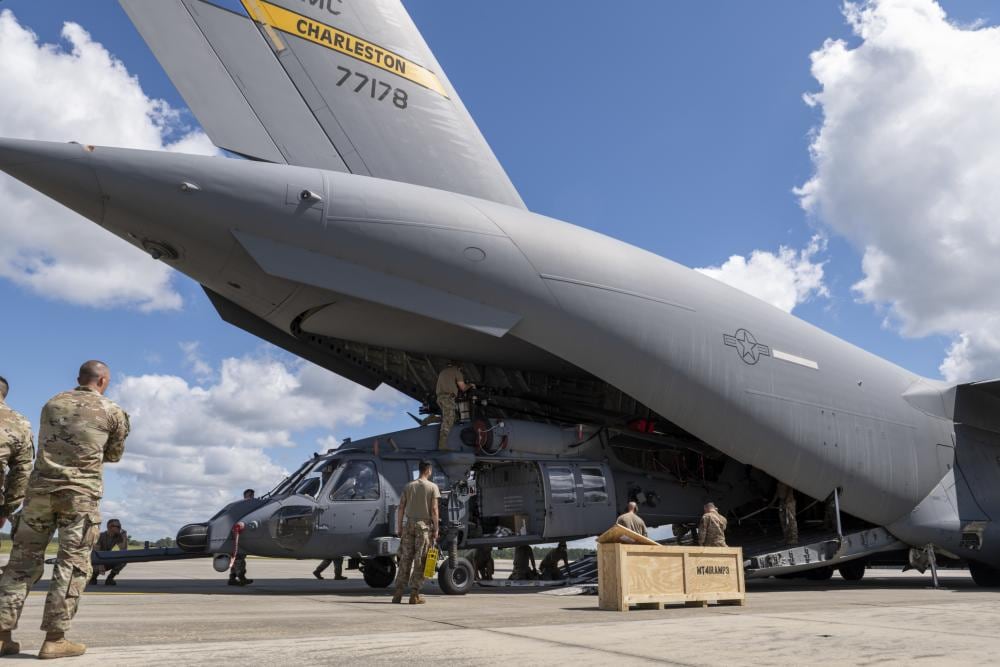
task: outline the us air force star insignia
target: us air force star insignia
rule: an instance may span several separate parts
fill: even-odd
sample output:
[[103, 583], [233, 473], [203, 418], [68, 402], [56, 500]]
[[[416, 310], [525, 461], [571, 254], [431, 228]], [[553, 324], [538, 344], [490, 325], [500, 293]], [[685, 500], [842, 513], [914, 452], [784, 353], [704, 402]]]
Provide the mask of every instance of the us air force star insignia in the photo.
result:
[[734, 347], [744, 362], [750, 365], [756, 364], [759, 360], [761, 356], [771, 356], [771, 351], [769, 346], [758, 343], [754, 336], [748, 331], [741, 328], [736, 331], [735, 335], [731, 335], [725, 334], [723, 337], [725, 345]]

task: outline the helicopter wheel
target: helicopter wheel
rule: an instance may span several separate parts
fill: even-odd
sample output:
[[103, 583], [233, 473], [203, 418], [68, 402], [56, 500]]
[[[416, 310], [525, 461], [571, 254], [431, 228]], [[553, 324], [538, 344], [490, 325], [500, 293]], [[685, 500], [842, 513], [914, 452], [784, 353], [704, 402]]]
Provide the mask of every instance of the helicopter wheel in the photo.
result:
[[969, 561], [968, 564], [970, 572], [974, 582], [979, 586], [984, 587], [1000, 587], [1000, 570], [975, 561]]
[[862, 559], [846, 562], [837, 569], [844, 580], [854, 582], [860, 581], [864, 577], [866, 568], [866, 562]]
[[455, 567], [451, 567], [447, 559], [440, 568], [438, 576], [438, 583], [444, 593], [451, 595], [463, 595], [469, 592], [474, 585], [475, 573], [472, 563], [464, 557], [458, 557]]
[[396, 573], [396, 564], [394, 559], [386, 557], [379, 557], [377, 558], [364, 560], [360, 565], [365, 583], [373, 588], [386, 588], [393, 584]]
[[806, 571], [802, 574], [807, 580], [814, 581], [827, 581], [833, 576], [834, 570], [832, 567], [824, 567]]

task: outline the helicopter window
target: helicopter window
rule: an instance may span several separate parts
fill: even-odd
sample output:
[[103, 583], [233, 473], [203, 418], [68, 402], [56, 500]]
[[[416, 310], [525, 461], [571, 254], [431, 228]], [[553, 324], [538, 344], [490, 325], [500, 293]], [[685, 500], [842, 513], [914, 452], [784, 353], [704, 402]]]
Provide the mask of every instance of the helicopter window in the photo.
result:
[[584, 499], [586, 503], [600, 504], [607, 503], [608, 499], [604, 476], [601, 468], [593, 467], [581, 467], [580, 471], [583, 485]]
[[547, 468], [552, 503], [557, 504], [572, 503], [576, 502], [576, 490], [573, 472], [570, 467], [556, 466], [551, 466]]
[[321, 461], [313, 463], [312, 467], [295, 485], [291, 492], [300, 495], [304, 495], [315, 498], [326, 483], [334, 470], [336, 469], [338, 463], [335, 459], [334, 461]]
[[[431, 480], [443, 491], [447, 490], [449, 486], [448, 479], [436, 461], [432, 461], [432, 469]], [[419, 477], [419, 464], [414, 461], [410, 461], [410, 466], [411, 480], [417, 480]]]
[[296, 488], [296, 494], [306, 495], [314, 498], [321, 486], [321, 483], [319, 477], [310, 477], [303, 480]]
[[276, 488], [269, 493], [277, 495], [291, 493], [294, 488], [308, 469], [315, 465], [314, 460], [309, 460], [304, 463], [291, 475], [282, 480]]
[[378, 476], [374, 464], [369, 461], [350, 461], [345, 463], [342, 471], [337, 481], [336, 488], [331, 495], [331, 500], [338, 501], [363, 500], [373, 500], [379, 498], [379, 487]]

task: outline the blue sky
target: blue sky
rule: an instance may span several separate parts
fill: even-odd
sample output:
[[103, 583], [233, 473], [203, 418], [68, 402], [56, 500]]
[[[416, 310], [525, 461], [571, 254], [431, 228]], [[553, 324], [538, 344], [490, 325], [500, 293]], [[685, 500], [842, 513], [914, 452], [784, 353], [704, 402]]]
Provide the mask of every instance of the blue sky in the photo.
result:
[[[823, 123], [823, 108], [805, 104], [802, 95], [820, 89], [810, 69], [810, 55], [830, 39], [843, 39], [851, 49], [859, 44], [837, 2], [701, 2], [697, 3], [560, 1], [480, 4], [457, 0], [410, 0], [404, 3], [530, 208], [611, 235], [693, 267], [719, 266], [732, 255], [805, 247], [817, 232], [827, 237], [829, 245], [812, 259], [822, 263], [828, 296], [813, 295], [793, 311], [798, 316], [920, 374], [935, 377], [952, 337], [940, 330], [921, 337], [903, 337], [898, 326], [885, 326], [886, 309], [860, 302], [850, 287], [864, 277], [859, 245], [803, 209], [793, 189], [807, 182], [817, 169], [809, 154], [811, 132]], [[13, 384], [9, 403], [35, 421], [46, 398], [73, 384], [76, 366], [85, 358], [102, 358], [123, 376], [176, 375], [195, 385], [213, 382], [197, 374], [179, 344], [196, 340], [201, 361], [216, 370], [224, 357], [273, 357], [289, 361], [254, 338], [221, 322], [197, 285], [177, 274], [172, 283], [185, 302], [181, 310], [144, 313], [129, 307], [97, 308], [47, 298], [9, 280], [0, 279], [4, 317], [0, 370]], [[59, 43], [64, 22], [77, 22], [125, 65], [147, 94], [183, 110], [183, 101], [115, 1], [5, 0], [0, 4], [47, 43]], [[336, 437], [358, 437], [408, 425], [400, 404], [382, 408], [362, 423], [337, 425]], [[332, 429], [314, 426], [292, 434], [296, 446], [267, 450], [276, 465], [291, 467], [313, 451]], [[968, 26], [979, 20], [992, 25], [998, 10], [993, 2], [961, 0], [941, 2], [953, 22]], [[133, 487], [111, 474], [108, 494], [117, 510], [126, 506]], [[188, 113], [184, 120], [194, 129], [198, 122]]]

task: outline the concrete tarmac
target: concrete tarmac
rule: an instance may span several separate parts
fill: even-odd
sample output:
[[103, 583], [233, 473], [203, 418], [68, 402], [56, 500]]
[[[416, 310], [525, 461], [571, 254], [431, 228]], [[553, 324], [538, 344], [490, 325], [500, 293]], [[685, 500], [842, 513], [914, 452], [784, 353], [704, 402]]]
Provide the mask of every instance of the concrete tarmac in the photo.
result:
[[[670, 665], [1000, 663], [1000, 591], [977, 588], [966, 572], [943, 572], [941, 590], [931, 589], [928, 575], [870, 569], [862, 582], [853, 585], [836, 577], [822, 586], [799, 580], [750, 581], [747, 606], [673, 607], [622, 613], [598, 611], [596, 596], [560, 596], [549, 593], [480, 589], [465, 597], [443, 596], [435, 585], [427, 585], [426, 605], [391, 605], [389, 592], [368, 589], [357, 571], [347, 571], [348, 581], [317, 581], [310, 574], [317, 562], [249, 559], [248, 570], [255, 583], [245, 588], [226, 586], [226, 576], [214, 572], [208, 560], [130, 565], [121, 575], [118, 587], [89, 586], [70, 636], [89, 645], [88, 655], [71, 661], [72, 665], [233, 664], [389, 664], [393, 663], [486, 665], [516, 662], [581, 665], [662, 663]], [[47, 584], [43, 579], [30, 596], [15, 637], [22, 642], [24, 658], [35, 656], [44, 636], [38, 628]]]

